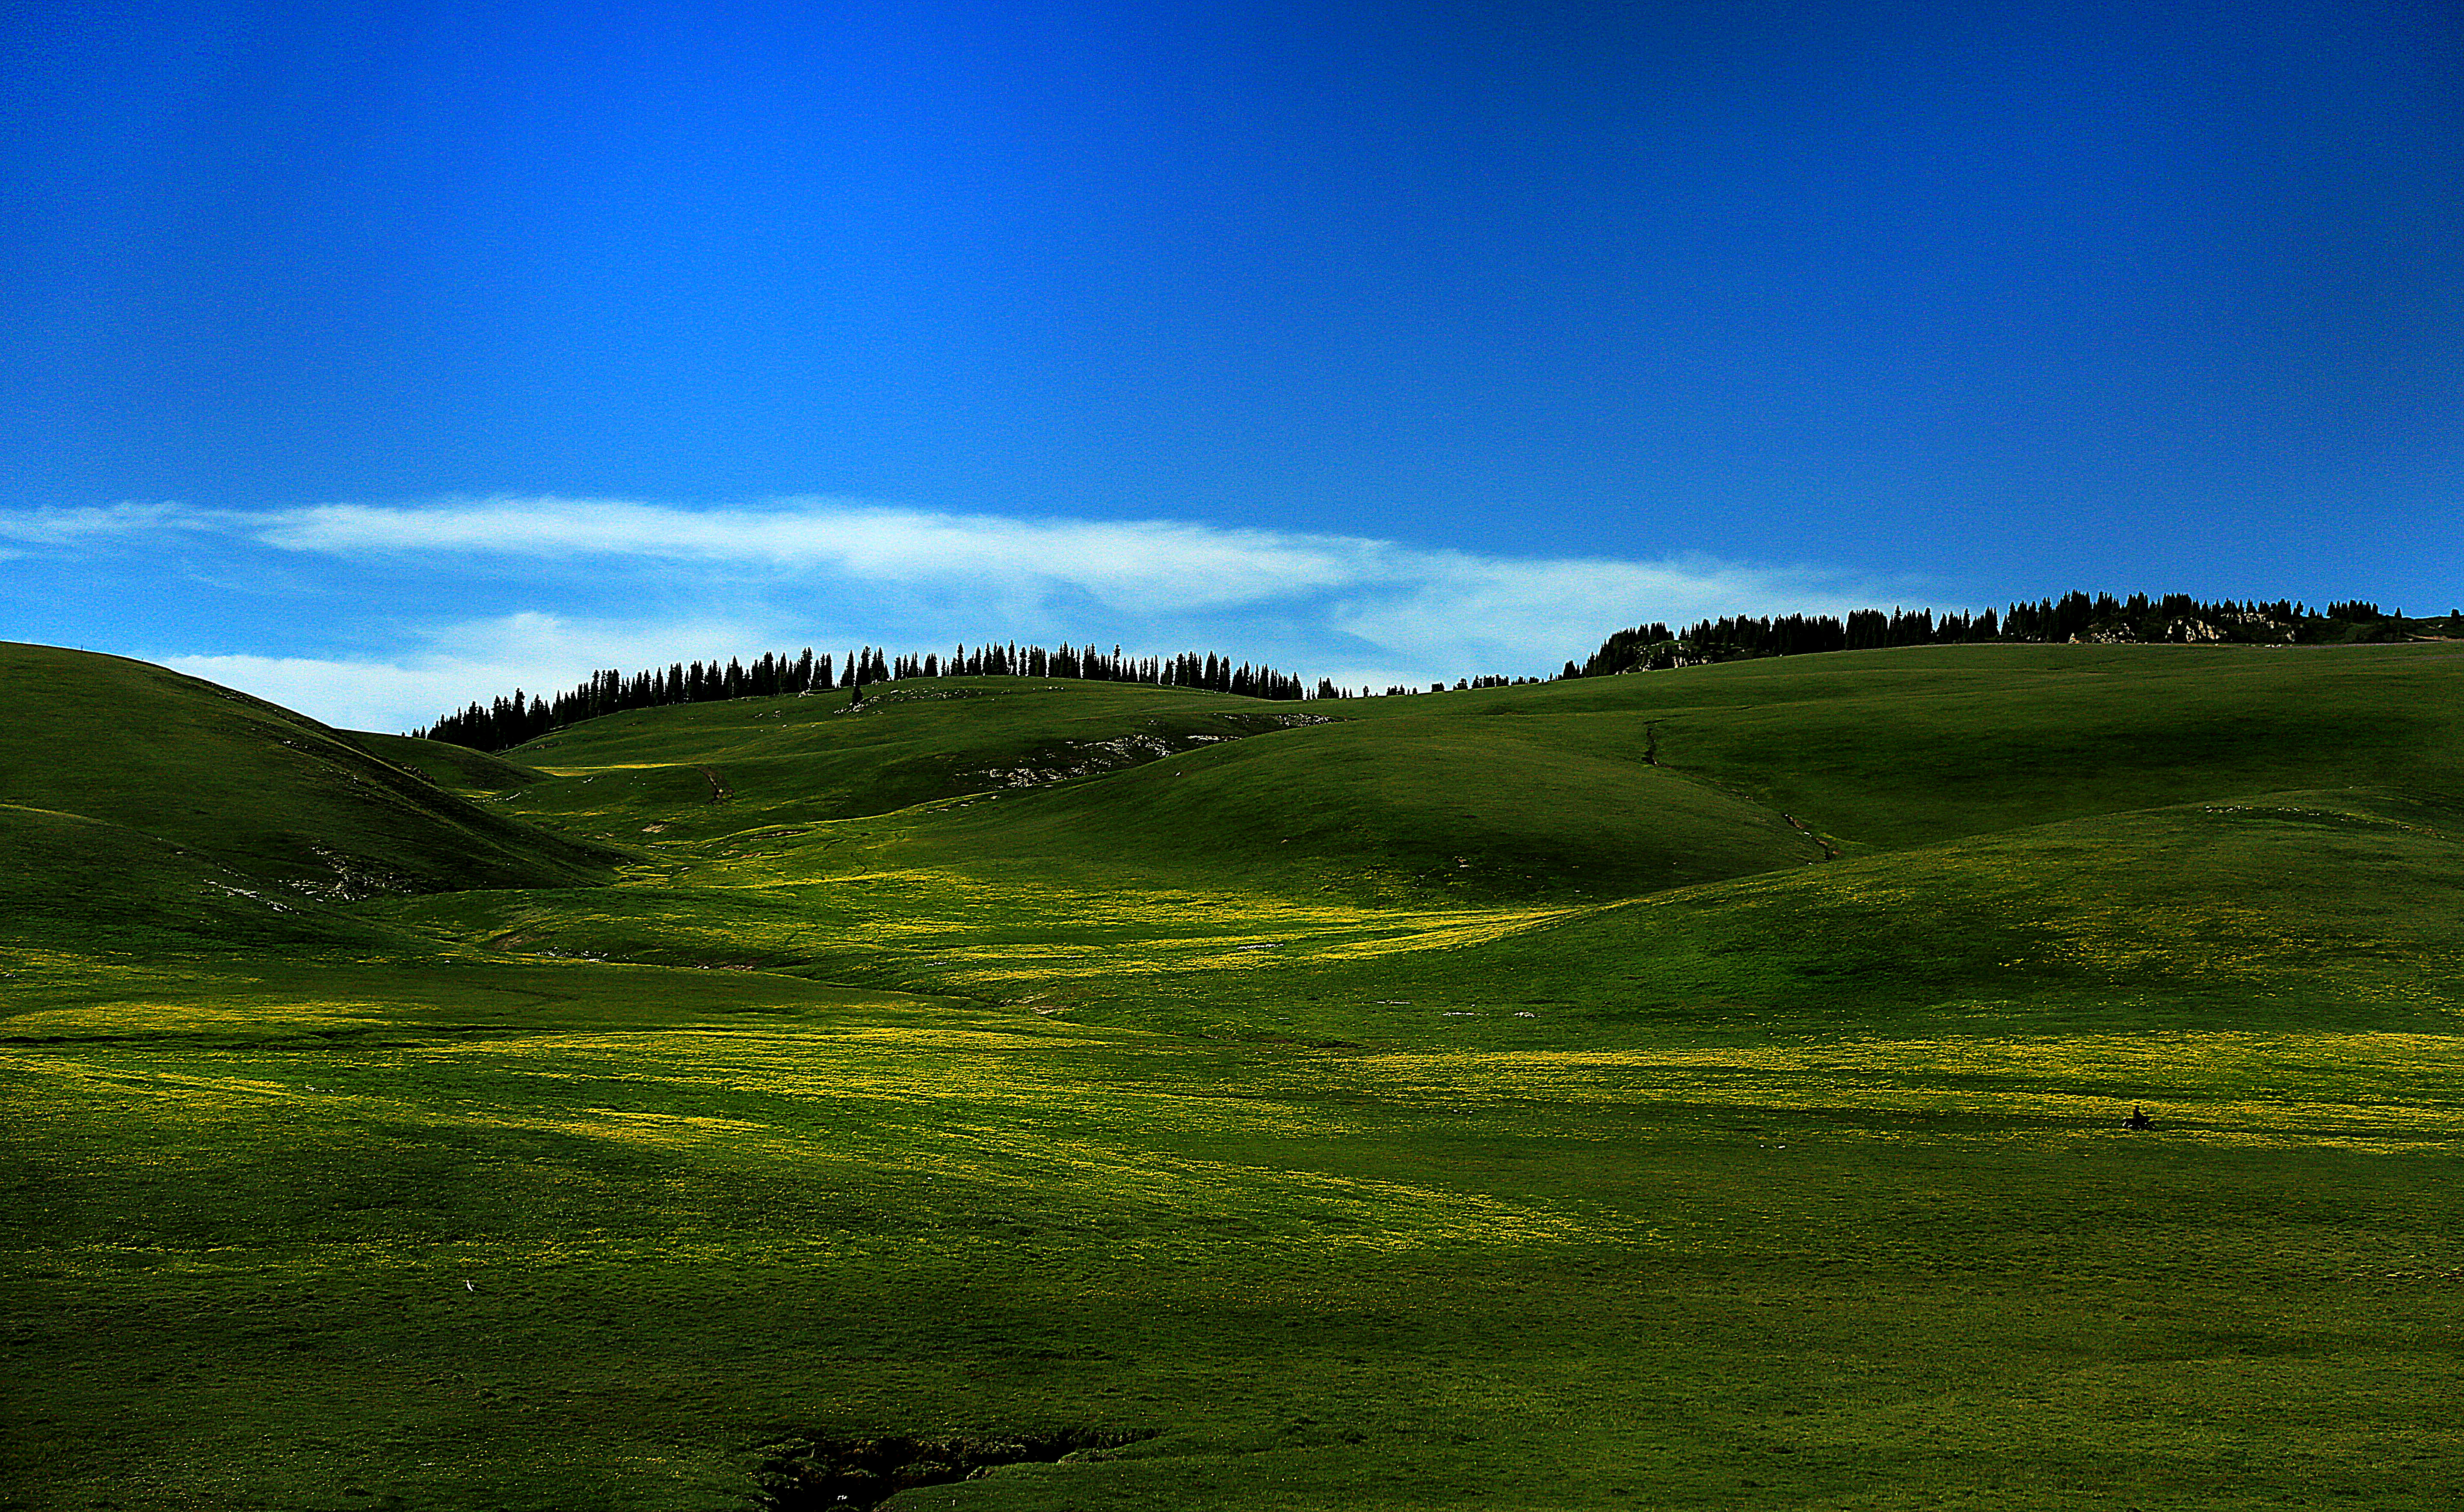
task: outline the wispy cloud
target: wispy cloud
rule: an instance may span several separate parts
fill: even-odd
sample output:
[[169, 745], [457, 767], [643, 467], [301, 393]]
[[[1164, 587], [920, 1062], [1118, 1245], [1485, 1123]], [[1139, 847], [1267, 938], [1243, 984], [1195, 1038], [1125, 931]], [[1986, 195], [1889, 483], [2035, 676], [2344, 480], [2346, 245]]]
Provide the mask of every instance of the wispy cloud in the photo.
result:
[[328, 505], [278, 515], [257, 533], [268, 545], [338, 555], [449, 552], [551, 559], [630, 558], [794, 570], [826, 568], [854, 578], [901, 584], [953, 581], [1067, 584], [1118, 609], [1150, 613], [1201, 610], [1332, 588], [1378, 573], [1374, 560], [1391, 548], [1377, 542], [1164, 522], [1031, 521], [994, 516], [965, 516], [860, 503], [798, 499], [760, 508], [693, 510], [647, 502], [543, 499], [502, 499], [415, 507]]
[[209, 521], [176, 503], [121, 502], [115, 505], [29, 509], [0, 509], [0, 540], [33, 546], [58, 547], [96, 537], [117, 537], [165, 529], [208, 527]]
[[875, 584], [1028, 584], [1073, 591], [1129, 615], [1193, 615], [1276, 605], [1311, 605], [1332, 627], [1374, 643], [1482, 640], [1519, 645], [1579, 624], [1593, 640], [1628, 615], [1678, 618], [1699, 613], [1829, 607], [1852, 597], [1833, 575], [1807, 568], [1756, 567], [1704, 558], [1642, 561], [1598, 558], [1520, 559], [1330, 534], [1271, 531], [1167, 521], [1106, 522], [948, 514], [853, 502], [796, 499], [759, 508], [700, 510], [636, 501], [495, 499], [423, 506], [329, 505], [275, 516], [256, 534], [268, 545], [343, 556], [451, 553], [544, 559], [627, 558], [796, 571], [820, 568]]
[[[152, 552], [152, 533], [179, 531], [187, 580], [236, 603], [207, 580], [224, 567], [249, 575], [248, 629], [205, 622], [170, 664], [346, 725], [408, 728], [476, 698], [569, 686], [592, 671], [803, 647], [841, 653], [861, 642], [917, 652], [982, 638], [1121, 642], [1140, 651], [1221, 650], [1357, 688], [1487, 674], [1544, 675], [1624, 625], [1732, 613], [1832, 611], [1893, 599], [1886, 587], [1810, 567], [1746, 564], [1710, 558], [1519, 557], [1335, 534], [1232, 527], [1189, 522], [1032, 519], [937, 512], [857, 500], [799, 499], [708, 509], [620, 499], [495, 498], [416, 504], [341, 503], [270, 513], [203, 512], [166, 504], [0, 514], [0, 541], [37, 556], [96, 550], [106, 537]], [[297, 589], [299, 632], [275, 631], [262, 586], [292, 578], [275, 561], [311, 568], [316, 587]]]
[[772, 626], [722, 619], [670, 622], [579, 621], [549, 613], [530, 612], [434, 627], [389, 656], [329, 658], [236, 654], [172, 656], [161, 659], [175, 670], [253, 694], [339, 727], [393, 731], [416, 728], [474, 700], [484, 701], [520, 688], [536, 694], [560, 692], [603, 667], [641, 668], [688, 655], [691, 659], [739, 654], [758, 642], [769, 650]]
[[1359, 585], [1329, 606], [1329, 624], [1368, 644], [1388, 650], [1383, 664], [1404, 663], [1440, 677], [1487, 669], [1545, 673], [1566, 658], [1579, 660], [1610, 632], [1652, 618], [1677, 623], [1721, 614], [1821, 611], [1840, 613], [1872, 601], [1871, 593], [1845, 589], [1836, 575], [1804, 568], [1755, 567], [1699, 557], [1655, 563], [1595, 559], [1504, 559], [1459, 552], [1402, 552], [1391, 574]]

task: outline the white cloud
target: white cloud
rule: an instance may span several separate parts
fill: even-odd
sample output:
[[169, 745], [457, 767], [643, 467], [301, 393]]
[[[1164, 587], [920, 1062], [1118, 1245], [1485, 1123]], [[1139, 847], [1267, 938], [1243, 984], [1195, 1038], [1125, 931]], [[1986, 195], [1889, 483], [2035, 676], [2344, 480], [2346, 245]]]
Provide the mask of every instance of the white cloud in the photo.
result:
[[1820, 611], [1842, 613], [1871, 597], [1843, 593], [1823, 574], [1805, 569], [1756, 568], [1706, 559], [1651, 563], [1595, 559], [1519, 560], [1421, 551], [1376, 589], [1348, 596], [1330, 609], [1330, 624], [1353, 636], [1406, 655], [1397, 657], [1435, 676], [1497, 671], [1517, 674], [1553, 670], [1563, 659], [1580, 660], [1611, 632], [1655, 618], [1676, 624], [1726, 614]]
[[703, 647], [686, 659], [740, 655], [771, 634], [766, 627], [722, 620], [644, 624], [572, 621], [552, 614], [531, 612], [441, 626], [424, 633], [420, 644], [392, 658], [351, 659], [242, 655], [173, 656], [160, 659], [177, 671], [244, 691], [338, 727], [390, 732], [417, 728], [473, 700], [486, 701], [520, 689], [549, 695], [582, 683], [596, 670], [611, 666], [632, 670], [675, 659], [678, 646]]
[[695, 510], [636, 501], [494, 499], [424, 506], [331, 505], [282, 514], [257, 532], [269, 545], [351, 557], [428, 551], [551, 559], [597, 556], [797, 571], [820, 568], [880, 585], [1023, 586], [1073, 590], [1124, 615], [1191, 617], [1272, 605], [1309, 605], [1329, 627], [1401, 651], [1490, 643], [1525, 656], [1537, 643], [1575, 652], [1635, 619], [1845, 607], [1850, 597], [1816, 570], [1759, 568], [1713, 560], [1514, 559], [1329, 534], [1269, 531], [1165, 521], [1103, 522], [953, 515], [853, 502], [796, 500], [759, 508]]
[[69, 508], [0, 509], [0, 539], [39, 546], [63, 546], [84, 538], [125, 535], [165, 528], [196, 528], [204, 523], [201, 517], [178, 504], [124, 502], [108, 506], [85, 506]]
[[415, 728], [487, 690], [510, 692], [513, 684], [495, 681], [508, 669], [486, 664], [407, 666], [396, 663], [246, 655], [165, 656], [163, 664], [182, 673], [241, 691], [339, 727], [393, 732]]
[[279, 547], [354, 557], [384, 553], [450, 552], [554, 559], [610, 556], [794, 570], [824, 567], [862, 579], [906, 584], [953, 581], [1067, 584], [1131, 612], [1191, 611], [1339, 586], [1370, 572], [1383, 543], [1166, 522], [1027, 521], [822, 500], [789, 500], [759, 509], [692, 510], [637, 501], [505, 499], [408, 507], [335, 504], [283, 513], [256, 532], [260, 542]]
[[[1142, 654], [1211, 649], [1357, 688], [1487, 674], [1546, 675], [1627, 625], [1739, 613], [1839, 612], [1892, 596], [1815, 568], [1752, 566], [1711, 559], [1514, 558], [1323, 533], [1285, 532], [1164, 521], [1023, 520], [812, 499], [708, 510], [636, 501], [504, 498], [406, 506], [337, 504], [260, 516], [153, 514], [156, 522], [249, 536], [264, 545], [341, 562], [371, 591], [410, 573], [433, 574], [470, 569], [515, 591], [543, 611], [429, 625], [405, 649], [382, 648], [364, 659], [190, 655], [169, 663], [347, 726], [410, 728], [474, 699], [568, 688], [600, 667], [625, 669], [802, 647], [841, 652], [861, 641], [903, 651], [944, 650], [952, 639], [1116, 640]], [[659, 622], [620, 617], [652, 603], [670, 617]]]

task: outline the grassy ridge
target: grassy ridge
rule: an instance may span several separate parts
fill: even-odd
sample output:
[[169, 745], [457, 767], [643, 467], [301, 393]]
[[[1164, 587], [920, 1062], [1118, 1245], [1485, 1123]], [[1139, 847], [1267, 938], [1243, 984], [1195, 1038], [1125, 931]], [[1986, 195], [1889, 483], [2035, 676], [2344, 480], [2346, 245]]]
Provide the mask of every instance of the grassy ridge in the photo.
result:
[[605, 878], [614, 857], [471, 803], [315, 722], [212, 684], [129, 659], [0, 642], [0, 678], [11, 700], [10, 718], [0, 724], [0, 803], [77, 815], [155, 836], [264, 882], [330, 898], [489, 886], [550, 885]]
[[1326, 725], [1230, 744], [1094, 783], [939, 812], [911, 830], [910, 851], [943, 865], [1029, 867], [1044, 875], [1142, 877], [1203, 886], [1237, 878], [1248, 891], [1297, 893], [1332, 889], [1380, 899], [1433, 895], [1500, 901], [1566, 897], [1611, 898], [1819, 859], [1820, 848], [1772, 812], [1634, 761], [1551, 747], [1488, 725], [1430, 719]]
[[1296, 708], [1210, 692], [1099, 682], [997, 678], [905, 680], [854, 703], [846, 693], [665, 707], [613, 715], [555, 733], [506, 753], [551, 774], [522, 788], [522, 812], [616, 838], [639, 832], [643, 820], [694, 837], [753, 826], [880, 813], [952, 795], [1046, 784], [1111, 772], [1182, 751], [1317, 719]]
[[[148, 928], [148, 900], [67, 890], [118, 865], [205, 895], [216, 857], [59, 813], [0, 812], [47, 846], [12, 885], [52, 912], [40, 951], [0, 943], [0, 1234], [5, 1234], [11, 1492], [28, 1506], [745, 1508], [763, 1444], [791, 1434], [1107, 1430], [1132, 1445], [900, 1497], [901, 1508], [2269, 1507], [2323, 1497], [2431, 1509], [2464, 1496], [2449, 1405], [2464, 1378], [2464, 1256], [2453, 1231], [2464, 825], [2455, 767], [2464, 658], [2431, 646], [2321, 651], [1977, 647], [1825, 657], [1327, 706], [1341, 722], [1285, 728], [1219, 723], [1262, 706], [1101, 684], [909, 683], [858, 716], [818, 698], [649, 710], [494, 760], [374, 748], [465, 787], [490, 815], [627, 838], [632, 862], [613, 886], [470, 888], [325, 909], [353, 941], [289, 946], [235, 894], [148, 947], [79, 953], [76, 920]], [[2156, 1112], [2153, 1136], [2114, 1126], [2133, 1101]]]
[[545, 774], [492, 754], [443, 742], [378, 732], [351, 731], [346, 735], [355, 744], [395, 766], [421, 773], [439, 786], [493, 795], [518, 789], [541, 780]]
[[393, 938], [388, 930], [144, 833], [75, 815], [0, 804], [0, 939], [17, 949], [71, 961], [179, 952], [227, 952], [315, 945], [344, 947]]
[[1656, 724], [1661, 762], [1802, 818], [1853, 845], [1896, 848], [2072, 818], [2250, 793], [2354, 785], [2452, 800], [2464, 799], [2464, 646], [2437, 643], [2394, 647], [2251, 648], [1988, 645], [1909, 649], [1741, 662], [1545, 685], [1357, 702], [1360, 719], [1424, 716], [1433, 707], [1513, 723], [1531, 741], [1592, 753], [1631, 756], [1644, 750]]
[[465, 894], [388, 903], [387, 914], [483, 945], [686, 965], [744, 967], [1015, 1002], [1089, 1021], [1216, 1034], [1529, 1046], [1647, 1042], [1659, 1035], [1879, 1033], [2022, 1034], [2319, 1028], [2422, 1031], [2452, 1024], [2460, 1000], [2449, 965], [2464, 947], [2464, 819], [2452, 808], [2343, 792], [2284, 794], [2092, 819], [1688, 887], [1614, 905], [1364, 907], [1345, 900], [1140, 886], [1077, 870], [1037, 885], [884, 860], [912, 860], [896, 830], [878, 821], [840, 840], [825, 826], [706, 862], [680, 881], [584, 892]]
[[[1649, 1042], [1665, 1034], [1875, 1034], [2021, 1036], [2309, 1030], [2446, 1032], [2464, 1011], [2464, 987], [2451, 967], [2464, 949], [2464, 812], [2340, 792], [2288, 794], [2086, 820], [1686, 889], [1607, 909], [1570, 913], [1443, 951], [1367, 957], [1336, 950], [1287, 960], [1282, 1003], [1312, 998], [1323, 1006], [1283, 1023], [1314, 1034], [1363, 1034], [1362, 1004], [1402, 997], [1421, 1019], [1463, 1012], [1450, 1031], [1465, 1043], [1529, 1043], [1539, 1026], [1506, 1022], [1519, 1010], [1541, 1013], [1579, 1042]], [[1389, 1033], [1404, 1033], [1413, 1015], [1376, 1014]], [[1135, 991], [1114, 1012], [1139, 1012]]]
[[[1111, 851], [1106, 864], [1136, 866], [1177, 850], [1280, 867], [1263, 841], [1338, 863], [1394, 851], [1379, 874], [1428, 878], [1461, 859], [1454, 843], [1544, 856], [1569, 829], [1631, 823], [1693, 785], [1670, 850], [1699, 860], [1642, 862], [1587, 891], [1594, 901], [1794, 862], [1818, 853], [1811, 841], [1715, 840], [1697, 827], [1724, 808], [1729, 823], [1753, 831], [1786, 814], [1840, 849], [1896, 849], [2043, 823], [2250, 793], [2352, 786], [2464, 802], [2464, 701], [2455, 698], [2460, 649], [2431, 644], [2380, 648], [1953, 646], [1744, 662], [1552, 684], [1320, 704], [1335, 721], [1188, 758], [1203, 776], [1186, 798], [1166, 799], [1153, 770], [1003, 811], [1036, 833], [1016, 846], [1043, 866], [1075, 849]], [[521, 812], [638, 838], [649, 823], [693, 837], [881, 813], [938, 798], [1061, 784], [1153, 761], [1154, 746], [1095, 760], [1089, 754], [1153, 735], [1178, 752], [1272, 727], [1270, 713], [1205, 724], [1194, 707], [1277, 708], [1217, 695], [1120, 685], [986, 678], [904, 681], [851, 716], [841, 698], [736, 701], [611, 716], [513, 753], [564, 775], [524, 792]], [[1576, 855], [1552, 867], [1489, 876], [1485, 897], [1569, 890]], [[955, 846], [975, 855], [1001, 849], [1001, 826], [981, 811], [951, 821]], [[1624, 852], [1639, 837], [1628, 834], [1596, 849]]]

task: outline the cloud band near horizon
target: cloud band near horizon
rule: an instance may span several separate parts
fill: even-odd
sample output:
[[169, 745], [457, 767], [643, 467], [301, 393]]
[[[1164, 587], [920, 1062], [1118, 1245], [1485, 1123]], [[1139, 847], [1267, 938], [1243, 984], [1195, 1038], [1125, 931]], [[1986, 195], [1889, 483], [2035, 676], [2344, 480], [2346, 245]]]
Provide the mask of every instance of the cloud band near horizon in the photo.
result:
[[1735, 613], [1839, 612], [1879, 600], [1874, 588], [1815, 567], [1753, 566], [1707, 558], [1513, 558], [1376, 539], [1161, 521], [1029, 520], [810, 498], [709, 509], [620, 500], [488, 498], [412, 504], [337, 503], [264, 514], [153, 505], [0, 515], [0, 537], [24, 557], [132, 548], [170, 531], [199, 567], [253, 555], [265, 568], [345, 586], [354, 601], [418, 603], [427, 612], [380, 615], [354, 606], [319, 605], [336, 620], [313, 653], [307, 636], [219, 615], [189, 628], [191, 644], [124, 648], [339, 723], [401, 728], [519, 685], [534, 691], [568, 686], [600, 666], [645, 666], [809, 645], [827, 652], [859, 642], [921, 653], [964, 640], [1118, 641], [1148, 654], [1211, 649], [1353, 687], [1419, 684], [1480, 674], [1546, 675], [1624, 625]]

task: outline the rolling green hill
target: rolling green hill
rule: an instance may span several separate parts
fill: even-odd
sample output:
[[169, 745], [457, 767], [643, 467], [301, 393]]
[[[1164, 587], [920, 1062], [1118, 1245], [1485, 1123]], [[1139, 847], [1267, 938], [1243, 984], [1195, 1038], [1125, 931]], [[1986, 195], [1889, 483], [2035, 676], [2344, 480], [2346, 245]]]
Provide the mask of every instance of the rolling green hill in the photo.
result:
[[[586, 723], [508, 754], [550, 775], [523, 780], [493, 764], [468, 789], [518, 793], [516, 812], [613, 839], [689, 838], [881, 814], [944, 797], [1035, 790], [1033, 800], [946, 818], [954, 853], [1065, 866], [1083, 852], [1101, 867], [1219, 870], [1309, 889], [1333, 875], [1477, 885], [1481, 897], [1585, 895], [1593, 901], [1806, 861], [1823, 849], [1896, 849], [2048, 822], [2255, 792], [2350, 786], [2464, 800], [2464, 707], [2453, 695], [2464, 648], [2432, 644], [2384, 648], [1950, 646], [1730, 663], [1591, 680], [1293, 706], [1178, 690], [1014, 678], [901, 681], [851, 712], [843, 694], [643, 710]], [[1177, 754], [1170, 784], [1151, 763]]]
[[395, 939], [389, 931], [145, 833], [79, 816], [0, 804], [0, 942], [19, 951], [38, 951], [54, 961], [204, 952], [223, 954], [311, 945], [344, 947]]
[[1660, 767], [1522, 738], [1522, 730], [1435, 718], [1334, 723], [1229, 743], [1109, 778], [943, 812], [911, 830], [910, 852], [942, 865], [1199, 887], [1237, 882], [1243, 890], [1308, 894], [1331, 889], [1369, 899], [1436, 897], [1507, 901], [1544, 898], [1611, 898], [1817, 860], [1822, 850], [1775, 813]]
[[1535, 743], [1626, 758], [1645, 750], [1656, 726], [1660, 759], [1676, 769], [1806, 819], [1852, 845], [1895, 848], [2065, 819], [2254, 792], [2357, 785], [2448, 798], [2464, 797], [2464, 644], [2430, 643], [2394, 647], [1945, 646], [1738, 662], [1533, 686], [1346, 704], [1361, 718], [1422, 717], [1433, 709], [1511, 723]]
[[545, 774], [492, 754], [442, 742], [377, 732], [341, 731], [353, 744], [392, 765], [420, 773], [441, 786], [492, 795], [518, 789], [543, 780]]
[[649, 823], [681, 839], [752, 827], [880, 813], [942, 797], [1047, 784], [1120, 770], [1172, 754], [1319, 719], [1294, 706], [1203, 691], [1004, 677], [968, 679], [913, 679], [879, 689], [857, 704], [845, 693], [672, 706], [612, 715], [561, 730], [505, 754], [546, 774], [521, 786], [520, 811], [613, 839], [637, 834]]
[[[901, 1491], [889, 1512], [1115, 1508], [2236, 1508], [2337, 1501], [2427, 1512], [2463, 1500], [2464, 1253], [2453, 1221], [2464, 1047], [2464, 647], [1948, 646], [1747, 662], [1522, 687], [1294, 705], [1127, 685], [1002, 678], [901, 681], [847, 711], [845, 695], [683, 705], [591, 721], [499, 757], [321, 726], [139, 663], [11, 647], [0, 807], [0, 1219], [10, 1447], [0, 1496], [29, 1507], [685, 1509], [838, 1507], [852, 1457], [957, 1461], [1047, 1440], [1062, 1458]], [[330, 852], [425, 890], [317, 899]]]
[[325, 900], [486, 886], [550, 885], [605, 878], [615, 855], [545, 833], [450, 791], [316, 722], [213, 684], [125, 658], [0, 643], [0, 683], [10, 697], [10, 716], [0, 723], [0, 804], [80, 816], [204, 856], [257, 886]]

